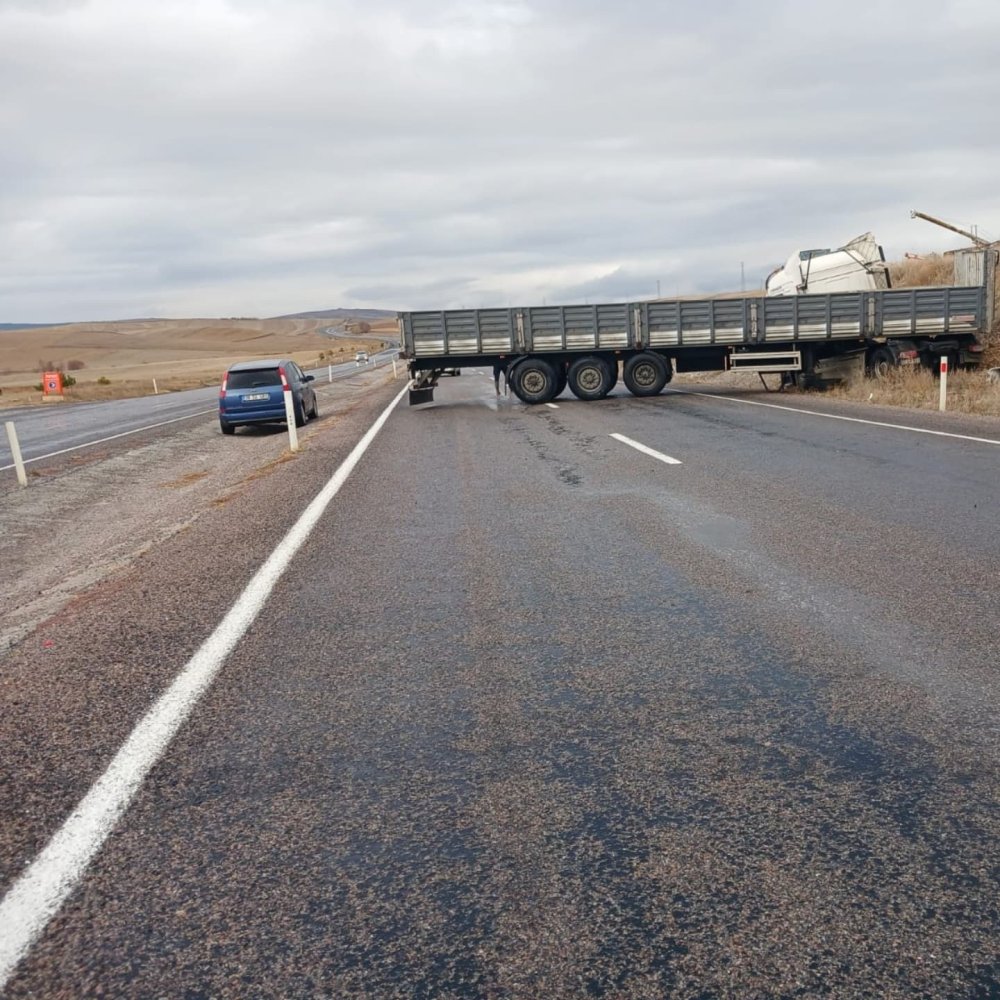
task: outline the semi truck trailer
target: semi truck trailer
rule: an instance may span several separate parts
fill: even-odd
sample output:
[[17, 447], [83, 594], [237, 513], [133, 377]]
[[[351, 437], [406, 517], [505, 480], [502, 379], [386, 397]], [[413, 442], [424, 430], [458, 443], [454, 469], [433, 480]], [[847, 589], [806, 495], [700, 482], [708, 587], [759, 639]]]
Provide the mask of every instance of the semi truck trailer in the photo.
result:
[[568, 387], [581, 400], [600, 400], [621, 380], [634, 396], [659, 394], [675, 374], [733, 370], [781, 374], [783, 382], [805, 387], [837, 381], [848, 368], [880, 377], [898, 365], [924, 365], [935, 370], [943, 356], [952, 368], [979, 366], [982, 349], [980, 339], [992, 326], [995, 254], [990, 254], [982, 285], [869, 290], [832, 293], [692, 299], [687, 298], [579, 305], [409, 311], [398, 313], [402, 357], [409, 363], [411, 405], [430, 402], [439, 377], [447, 370], [487, 366], [505, 374], [510, 389], [526, 404], [545, 404]]

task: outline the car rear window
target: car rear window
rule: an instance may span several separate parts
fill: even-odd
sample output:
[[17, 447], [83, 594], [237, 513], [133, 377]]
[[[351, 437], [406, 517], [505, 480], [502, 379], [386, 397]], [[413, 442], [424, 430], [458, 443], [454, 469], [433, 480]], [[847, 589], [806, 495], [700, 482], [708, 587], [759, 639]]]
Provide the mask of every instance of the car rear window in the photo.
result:
[[231, 371], [227, 375], [226, 385], [227, 389], [242, 389], [280, 385], [281, 381], [278, 370], [273, 368], [268, 369]]

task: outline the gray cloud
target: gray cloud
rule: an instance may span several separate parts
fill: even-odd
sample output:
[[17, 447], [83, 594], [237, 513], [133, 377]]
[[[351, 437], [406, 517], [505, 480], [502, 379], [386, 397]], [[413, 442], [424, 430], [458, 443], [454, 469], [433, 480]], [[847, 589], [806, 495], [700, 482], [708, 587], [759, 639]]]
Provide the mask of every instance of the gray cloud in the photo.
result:
[[994, 53], [1000, 10], [984, 0], [939, 3], [848, 0], [833, 7], [789, 3], [660, 4], [647, 0], [464, 0], [285, 0], [46, 3], [0, 1], [0, 130], [0, 321], [105, 318], [135, 314], [201, 315], [270, 314], [331, 306], [433, 307], [653, 294], [736, 289], [742, 261], [751, 287], [798, 246], [833, 245], [871, 228], [893, 254], [955, 246], [961, 239], [908, 218], [911, 207], [1000, 231], [1000, 196], [994, 192], [1000, 150], [989, 103], [1000, 79]]

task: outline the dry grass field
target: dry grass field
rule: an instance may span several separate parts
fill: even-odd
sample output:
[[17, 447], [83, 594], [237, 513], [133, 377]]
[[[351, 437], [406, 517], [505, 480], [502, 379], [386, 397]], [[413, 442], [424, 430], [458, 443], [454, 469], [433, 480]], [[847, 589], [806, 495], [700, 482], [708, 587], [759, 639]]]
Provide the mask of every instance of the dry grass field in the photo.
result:
[[908, 258], [901, 261], [889, 262], [890, 279], [893, 287], [900, 288], [936, 285], [950, 285], [954, 280], [954, 263], [952, 258], [937, 254], [932, 254], [918, 258]]
[[375, 350], [381, 336], [394, 336], [395, 322], [373, 326], [370, 332], [351, 339], [329, 338], [318, 332], [331, 321], [319, 319], [271, 319], [267, 320], [193, 319], [189, 320], [150, 320], [70, 324], [62, 326], [0, 331], [0, 405], [37, 402], [41, 394], [32, 387], [41, 380], [41, 371], [59, 369], [73, 376], [78, 383], [66, 390], [67, 399], [84, 400], [119, 398], [153, 393], [153, 379], [161, 392], [216, 384], [230, 363], [258, 358], [289, 357], [304, 365], [343, 362], [359, 350]]
[[[832, 397], [917, 409], [938, 410], [940, 383], [932, 372], [923, 368], [909, 369], [898, 369], [881, 379], [855, 379], [837, 386], [828, 392]], [[1000, 417], [1000, 386], [987, 381], [985, 368], [1000, 366], [1000, 343], [993, 342], [985, 351], [982, 368], [974, 372], [953, 372], [948, 375], [946, 408], [951, 411], [987, 416]]]

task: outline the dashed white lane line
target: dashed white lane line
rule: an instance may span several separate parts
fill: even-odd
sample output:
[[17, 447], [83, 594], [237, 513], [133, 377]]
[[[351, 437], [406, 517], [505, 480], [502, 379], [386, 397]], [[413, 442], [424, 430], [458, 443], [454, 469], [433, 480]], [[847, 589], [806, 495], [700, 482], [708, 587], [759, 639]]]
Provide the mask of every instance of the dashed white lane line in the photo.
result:
[[0, 990], [80, 880], [88, 866], [130, 804], [140, 786], [216, 676], [227, 657], [261, 611], [276, 583], [406, 392], [408, 385], [392, 400], [259, 569], [224, 618], [131, 733], [109, 765], [53, 838], [13, 885], [0, 903]]
[[550, 402], [545, 404], [548, 407], [554, 409], [559, 409], [558, 405]]
[[661, 461], [667, 464], [676, 465], [682, 464], [680, 460], [664, 454], [625, 436], [617, 433], [613, 433], [609, 436], [643, 453]]
[[666, 390], [672, 394], [701, 396], [730, 402], [764, 407], [838, 420], [932, 435], [1000, 446], [1000, 440], [983, 438], [892, 423], [820, 412], [794, 407], [768, 403], [688, 390]]
[[[218, 411], [217, 406], [212, 408], [198, 411], [191, 414], [162, 421], [81, 444], [24, 460], [24, 464], [40, 461], [85, 448], [90, 447], [144, 431], [156, 428]], [[14, 468], [13, 464], [0, 466], [0, 471], [5, 471]]]

